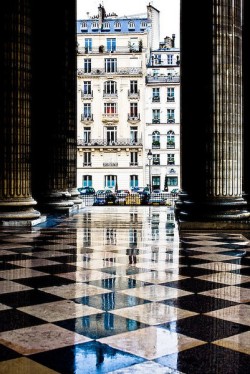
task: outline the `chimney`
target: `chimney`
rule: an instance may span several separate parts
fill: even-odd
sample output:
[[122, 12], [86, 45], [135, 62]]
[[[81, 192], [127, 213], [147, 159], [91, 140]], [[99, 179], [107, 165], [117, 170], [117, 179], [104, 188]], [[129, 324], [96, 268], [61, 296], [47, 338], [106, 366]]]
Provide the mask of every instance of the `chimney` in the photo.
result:
[[172, 48], [176, 47], [175, 46], [175, 34], [172, 34]]
[[104, 19], [106, 15], [106, 13], [104, 7], [100, 4], [99, 3], [98, 12], [98, 21], [100, 30], [102, 28], [102, 24]]

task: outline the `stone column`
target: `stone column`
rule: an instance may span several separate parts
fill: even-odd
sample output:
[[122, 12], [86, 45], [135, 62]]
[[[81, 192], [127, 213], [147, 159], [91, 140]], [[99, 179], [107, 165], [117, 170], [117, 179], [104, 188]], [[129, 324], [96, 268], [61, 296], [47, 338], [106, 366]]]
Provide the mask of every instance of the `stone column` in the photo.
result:
[[[243, 228], [250, 215], [246, 208], [246, 201], [242, 196], [243, 147], [242, 124], [242, 0], [207, 0], [202, 3], [198, 0], [193, 0], [189, 2], [182, 0], [181, 5], [181, 139], [182, 190], [177, 206], [177, 215], [181, 229]], [[200, 42], [196, 42], [198, 34]]]
[[[77, 197], [76, 188], [76, 144], [76, 15], [76, 4], [74, 0], [63, 1], [54, 0], [52, 8], [50, 0], [44, 0], [37, 6], [34, 1], [33, 12], [33, 77], [34, 81], [33, 94], [33, 181], [34, 195], [38, 201], [40, 207], [46, 211], [61, 211], [70, 212], [74, 207], [74, 201]], [[73, 200], [69, 190], [74, 191]]]
[[0, 223], [4, 225], [23, 225], [30, 226], [40, 221], [41, 213], [33, 208], [38, 203], [32, 198], [31, 187], [31, 76], [31, 27], [30, 0], [14, 0], [10, 1], [2, 0], [0, 7], [0, 31], [1, 35], [0, 42], [0, 153]]

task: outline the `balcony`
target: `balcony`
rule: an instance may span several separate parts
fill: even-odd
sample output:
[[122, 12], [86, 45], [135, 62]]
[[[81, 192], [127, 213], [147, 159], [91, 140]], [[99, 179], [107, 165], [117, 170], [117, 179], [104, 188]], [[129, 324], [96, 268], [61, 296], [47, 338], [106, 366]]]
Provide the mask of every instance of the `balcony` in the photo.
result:
[[180, 76], [171, 76], [157, 75], [155, 76], [147, 76], [146, 78], [146, 82], [147, 84], [154, 83], [152, 84], [161, 83], [180, 83]]
[[117, 99], [118, 97], [118, 92], [117, 90], [114, 92], [110, 93], [103, 91], [103, 98], [113, 99]]
[[86, 141], [83, 139], [78, 139], [77, 141], [77, 145], [79, 146], [92, 147], [103, 147], [107, 146], [122, 147], [136, 147], [134, 148], [142, 147], [142, 140], [141, 138], [137, 139], [123, 138], [118, 138], [117, 140], [113, 141], [109, 141], [106, 139], [93, 139]]
[[114, 71], [112, 71], [106, 72], [104, 68], [96, 69], [91, 69], [91, 71], [89, 72], [85, 72], [84, 68], [78, 68], [77, 71], [77, 75], [80, 77], [88, 77], [88, 78], [92, 76], [94, 77], [97, 76], [110, 76], [108, 75], [117, 76], [137, 76], [142, 77], [142, 68], [134, 67], [126, 67], [122, 68], [119, 68]]
[[160, 96], [153, 96], [152, 98], [152, 102], [160, 102]]
[[173, 96], [167, 96], [167, 102], [175, 102], [175, 97]]
[[91, 99], [93, 99], [93, 91], [89, 92], [84, 92], [82, 89], [81, 94], [81, 98], [85, 100], [86, 98], [86, 100]]
[[103, 167], [118, 167], [118, 162], [103, 162]]
[[[101, 53], [105, 55], [109, 55], [110, 53], [114, 54], [118, 54], [137, 53], [141, 53], [147, 49], [139, 45], [135, 46], [118, 46], [116, 45], [112, 50], [103, 45], [99, 45], [101, 46], [92, 46], [91, 48], [79, 47], [78, 48], [78, 54], [82, 55], [87, 54], [99, 54]], [[88, 30], [87, 28], [86, 31]]]
[[85, 123], [89, 123], [88, 124], [93, 122], [93, 115], [83, 114], [81, 114], [81, 122]]
[[153, 118], [152, 121], [153, 124], [160, 124], [160, 118]]
[[153, 141], [152, 144], [152, 149], [160, 149], [161, 145], [160, 147], [160, 142], [158, 141]]
[[134, 115], [136, 114], [128, 114], [128, 121], [131, 123], [136, 123], [140, 121], [140, 114]]
[[105, 113], [103, 114], [102, 115], [102, 122], [117, 122], [119, 121], [118, 114], [116, 113]]
[[175, 149], [175, 143], [176, 142], [171, 141], [167, 142], [167, 149]]
[[140, 91], [138, 90], [137, 92], [129, 90], [128, 91], [128, 98], [131, 99], [139, 99], [140, 97]]
[[167, 123], [172, 124], [176, 123], [175, 122], [175, 118], [167, 118]]

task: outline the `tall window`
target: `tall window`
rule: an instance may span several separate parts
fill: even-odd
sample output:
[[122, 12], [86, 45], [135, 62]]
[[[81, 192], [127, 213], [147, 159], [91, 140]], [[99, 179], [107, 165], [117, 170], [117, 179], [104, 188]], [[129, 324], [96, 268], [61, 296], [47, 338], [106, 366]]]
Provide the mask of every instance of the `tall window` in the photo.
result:
[[90, 175], [84, 175], [82, 178], [82, 186], [85, 187], [92, 187], [92, 176]]
[[170, 165], [175, 165], [175, 155], [173, 154], [167, 154], [167, 164]]
[[114, 126], [110, 126], [106, 127], [106, 137], [107, 143], [108, 145], [112, 145], [113, 143], [117, 142], [117, 128]]
[[170, 176], [168, 176], [168, 186], [178, 186], [178, 177]]
[[139, 183], [138, 182], [138, 175], [130, 175], [130, 188], [137, 187], [138, 187]]
[[115, 175], [106, 175], [105, 178], [105, 187], [110, 188], [114, 188], [116, 186], [117, 176]]
[[83, 109], [83, 113], [85, 118], [90, 118], [91, 116], [91, 104], [89, 103], [84, 103]]
[[83, 90], [84, 94], [91, 94], [91, 81], [84, 81], [83, 86]]
[[117, 59], [115, 58], [109, 58], [105, 59], [105, 71], [106, 73], [110, 73], [117, 72]]
[[84, 132], [83, 134], [84, 138], [84, 142], [86, 143], [90, 143], [91, 139], [91, 128], [89, 127], [84, 127]]
[[160, 123], [160, 109], [153, 109], [152, 112], [152, 122], [155, 123]]
[[91, 166], [91, 152], [84, 152], [83, 156], [84, 155], [83, 165], [86, 166]]
[[117, 83], [113, 81], [106, 81], [104, 84], [104, 93], [107, 94], [116, 94], [117, 92]]
[[168, 131], [167, 134], [167, 148], [173, 148], [171, 149], [175, 148], [175, 133], [172, 131]]
[[85, 38], [85, 51], [86, 53], [90, 51], [92, 51], [92, 38]]
[[84, 73], [90, 73], [91, 71], [91, 59], [84, 59]]
[[152, 179], [153, 190], [156, 189], [160, 189], [160, 176], [153, 176]]
[[130, 127], [130, 139], [133, 144], [134, 142], [137, 143], [138, 141], [138, 128], [136, 127]]
[[116, 38], [107, 38], [107, 51], [116, 51]]
[[153, 154], [153, 165], [160, 165], [160, 155], [158, 154]]
[[104, 113], [107, 114], [116, 114], [117, 112], [117, 103], [104, 103]]
[[175, 109], [167, 109], [167, 122], [170, 123], [175, 123]]
[[159, 102], [160, 100], [160, 88], [152, 88], [152, 101], [155, 102]]
[[137, 94], [138, 92], [138, 84], [137, 80], [131, 80], [130, 83], [130, 92], [134, 94]]
[[138, 103], [130, 103], [130, 116], [133, 117], [137, 117], [138, 115]]
[[131, 152], [130, 155], [130, 166], [137, 166], [138, 164], [138, 152]]
[[138, 51], [139, 49], [139, 43], [138, 38], [130, 38], [129, 45], [130, 51]]
[[174, 97], [175, 95], [175, 89], [172, 87], [168, 87], [167, 90], [167, 97]]
[[152, 148], [157, 149], [161, 148], [160, 147], [160, 132], [158, 131], [154, 131], [152, 134]]
[[167, 57], [167, 64], [172, 65], [173, 63], [173, 55], [172, 54], [168, 54]]

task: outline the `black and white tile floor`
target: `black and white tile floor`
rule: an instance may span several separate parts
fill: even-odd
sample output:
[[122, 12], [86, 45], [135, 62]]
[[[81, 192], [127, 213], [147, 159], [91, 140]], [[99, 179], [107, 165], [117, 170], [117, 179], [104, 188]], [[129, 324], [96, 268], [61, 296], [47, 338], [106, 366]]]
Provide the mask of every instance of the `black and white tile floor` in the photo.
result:
[[250, 245], [247, 234], [213, 232], [209, 233], [187, 233], [180, 238], [172, 210], [166, 207], [88, 207], [71, 217], [51, 218], [48, 223], [28, 229], [1, 227], [0, 232], [0, 374], [39, 374], [142, 373], [231, 374], [246, 374], [250, 369]]

